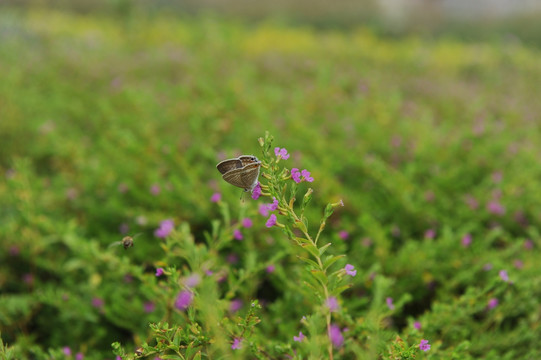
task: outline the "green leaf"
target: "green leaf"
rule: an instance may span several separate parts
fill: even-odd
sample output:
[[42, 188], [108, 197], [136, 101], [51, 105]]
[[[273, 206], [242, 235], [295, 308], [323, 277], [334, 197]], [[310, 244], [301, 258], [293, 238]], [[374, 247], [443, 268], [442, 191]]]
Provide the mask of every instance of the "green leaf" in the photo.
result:
[[335, 296], [337, 296], [346, 290], [352, 287], [354, 285], [350, 284], [348, 284], [339, 287], [331, 291], [331, 294]]
[[325, 245], [320, 248], [319, 249], [319, 256], [323, 255], [328, 248], [333, 243], [329, 243]]
[[320, 269], [319, 265], [314, 261], [310, 259], [301, 256], [297, 256], [298, 259], [305, 262], [313, 267], [313, 269]]
[[311, 274], [323, 285], [327, 285], [328, 281], [326, 274], [323, 271], [319, 270], [311, 270]]
[[340, 259], [345, 257], [345, 255], [340, 255], [334, 256], [336, 255], [331, 255], [327, 257], [326, 258], [323, 263], [323, 269], [326, 270], [333, 264]]
[[311, 254], [315, 257], [318, 258], [319, 256], [319, 252], [317, 248], [317, 247], [310, 243], [305, 243], [300, 245], [305, 249]]

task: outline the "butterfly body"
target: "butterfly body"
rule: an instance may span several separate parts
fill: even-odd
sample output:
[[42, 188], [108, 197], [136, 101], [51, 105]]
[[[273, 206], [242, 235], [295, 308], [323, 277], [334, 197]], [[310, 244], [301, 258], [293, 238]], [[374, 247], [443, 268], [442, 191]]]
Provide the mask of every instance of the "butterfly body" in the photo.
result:
[[249, 155], [242, 155], [237, 158], [229, 159], [223, 161], [217, 164], [217, 169], [222, 174], [222, 178], [227, 182], [233, 185], [244, 189], [244, 192], [253, 191], [258, 182], [258, 180], [261, 163], [255, 156]]

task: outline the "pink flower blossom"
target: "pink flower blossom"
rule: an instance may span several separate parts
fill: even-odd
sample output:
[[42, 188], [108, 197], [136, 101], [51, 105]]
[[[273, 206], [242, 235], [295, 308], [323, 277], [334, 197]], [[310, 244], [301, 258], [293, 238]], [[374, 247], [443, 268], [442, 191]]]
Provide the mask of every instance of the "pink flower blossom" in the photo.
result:
[[150, 313], [154, 311], [155, 307], [155, 304], [151, 301], [149, 301], [144, 303], [144, 310], [146, 313]]
[[261, 195], [262, 191], [259, 181], [256, 186], [253, 188], [251, 197], [253, 198], [251, 199], [257, 200]]
[[271, 227], [277, 224], [277, 218], [275, 214], [271, 214], [269, 218], [266, 223], [266, 227], [270, 228]]
[[161, 191], [161, 189], [159, 185], [155, 183], [155, 184], [152, 185], [150, 189], [151, 194], [155, 196], [159, 194]]
[[345, 240], [349, 238], [349, 233], [347, 231], [343, 230], [339, 232], [338, 235], [342, 240]]
[[174, 227], [174, 221], [170, 219], [163, 220], [160, 224], [159, 228], [155, 230], [154, 235], [159, 238], [164, 238], [166, 237], [173, 231]]
[[252, 227], [253, 223], [251, 219], [249, 218], [244, 218], [241, 223], [244, 228], [248, 228]]
[[192, 292], [187, 290], [182, 290], [177, 296], [175, 303], [175, 307], [180, 310], [184, 311], [185, 310], [190, 306], [192, 302], [194, 297]]
[[462, 239], [461, 242], [463, 247], [469, 247], [472, 241], [472, 236], [469, 234], [465, 234]]
[[240, 230], [239, 229], [235, 229], [233, 233], [233, 235], [234, 239], [239, 240], [239, 241], [243, 239], [243, 236]]
[[155, 276], [158, 277], [164, 274], [164, 269], [160, 267], [161, 268], [157, 268], [156, 271]]
[[300, 331], [298, 336], [293, 336], [294, 341], [298, 342], [302, 342], [305, 337], [305, 335]]
[[235, 299], [231, 301], [229, 310], [230, 310], [231, 313], [234, 313], [241, 309], [243, 304], [242, 300], [238, 299]]
[[487, 209], [491, 214], [498, 215], [500, 216], [505, 214], [505, 207], [497, 200], [491, 200], [487, 205]]
[[335, 347], [339, 347], [343, 344], [344, 340], [344, 338], [340, 329], [338, 326], [333, 324], [330, 328], [329, 331], [329, 337], [332, 343]]
[[354, 270], [354, 266], [350, 264], [346, 264], [345, 268], [343, 269], [346, 271], [346, 275], [347, 274], [354, 277], [356, 275], [357, 271], [358, 270]]
[[388, 307], [390, 310], [394, 310], [395, 308], [394, 304], [393, 303], [393, 299], [391, 297], [387, 297], [386, 299], [386, 303]]
[[232, 345], [231, 344], [231, 349], [235, 350], [243, 348], [242, 347], [242, 338], [235, 338]]
[[420, 350], [425, 351], [425, 352], [431, 349], [431, 345], [427, 343], [430, 341], [422, 339], [419, 345]]
[[222, 196], [221, 193], [217, 192], [213, 193], [210, 199], [212, 203], [213, 202], [216, 203], [220, 201]]
[[421, 330], [421, 323], [419, 321], [415, 321], [413, 326], [414, 326], [415, 329], [420, 330]]
[[338, 310], [339, 306], [338, 301], [336, 297], [328, 297], [326, 301], [326, 305], [331, 312], [335, 312]]
[[282, 148], [276, 147], [274, 150], [276, 157], [280, 157], [282, 159], [287, 160], [290, 156], [285, 148]]
[[504, 281], [507, 282], [509, 282], [509, 278], [508, 274], [506, 270], [501, 270], [499, 273], [500, 278]]
[[269, 273], [273, 273], [275, 270], [275, 265], [268, 265], [266, 268], [266, 272]]
[[497, 298], [491, 298], [488, 303], [488, 308], [491, 309], [495, 308], [497, 306], [499, 302]]

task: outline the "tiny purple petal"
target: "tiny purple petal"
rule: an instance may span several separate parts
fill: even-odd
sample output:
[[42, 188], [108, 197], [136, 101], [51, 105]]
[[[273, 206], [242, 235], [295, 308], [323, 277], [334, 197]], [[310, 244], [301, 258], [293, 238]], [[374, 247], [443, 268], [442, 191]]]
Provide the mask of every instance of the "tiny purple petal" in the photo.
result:
[[421, 323], [418, 321], [414, 322], [414, 325], [413, 325], [415, 329], [420, 330], [421, 330]]
[[495, 308], [499, 303], [499, 300], [496, 298], [491, 298], [488, 303], [488, 308], [491, 309]]
[[150, 313], [154, 311], [155, 307], [155, 304], [151, 301], [144, 303], [144, 310], [146, 313]]
[[267, 208], [271, 211], [273, 211], [277, 210], [279, 204], [278, 200], [275, 200], [277, 199], [273, 197], [273, 201], [272, 203], [267, 205]]
[[252, 199], [256, 200], [260, 197], [262, 192], [261, 187], [259, 181], [252, 191], [252, 196], [251, 194]]
[[243, 239], [243, 236], [240, 230], [239, 229], [235, 229], [233, 233], [233, 235], [234, 239], [239, 240], [239, 241]]
[[174, 221], [170, 219], [166, 219], [160, 223], [160, 227], [159, 228], [155, 230], [154, 235], [159, 238], [164, 238], [166, 237], [173, 231], [174, 227]]
[[64, 347], [62, 350], [63, 354], [67, 356], [71, 356], [72, 353], [70, 348], [68, 347]]
[[242, 338], [235, 338], [232, 345], [231, 344], [231, 349], [235, 350], [243, 348], [242, 347]]
[[201, 281], [201, 277], [199, 274], [195, 273], [193, 274], [192, 274], [185, 279], [184, 284], [189, 288], [193, 288], [197, 286], [200, 282]]
[[293, 336], [294, 341], [298, 342], [302, 342], [305, 337], [305, 335], [300, 331], [298, 336]]
[[104, 306], [104, 302], [101, 298], [95, 297], [92, 300], [92, 306], [96, 308], [102, 308]]
[[487, 205], [487, 209], [491, 214], [498, 215], [500, 216], [505, 214], [505, 208], [500, 202], [496, 200], [491, 200]]
[[464, 235], [461, 241], [463, 247], [469, 247], [472, 241], [472, 236], [469, 234], [465, 234], [467, 235]]
[[269, 218], [266, 223], [266, 227], [270, 228], [271, 227], [277, 224], [277, 218], [275, 214], [271, 214]]
[[435, 237], [436, 233], [434, 229], [429, 229], [425, 231], [424, 237], [427, 239], [433, 239]]
[[355, 276], [357, 272], [357, 270], [354, 270], [354, 266], [350, 264], [347, 264], [344, 269], [345, 269], [346, 273], [347, 274], [351, 276]]
[[212, 203], [213, 202], [216, 203], [220, 201], [222, 196], [221, 193], [217, 192], [213, 193], [213, 194], [210, 199]]
[[518, 259], [514, 261], [514, 264], [515, 268], [520, 269], [522, 269], [524, 265], [523, 261], [519, 259]]
[[349, 233], [347, 231], [343, 230], [339, 232], [338, 235], [342, 240], [345, 240], [349, 238]]
[[340, 329], [337, 325], [331, 325], [329, 332], [329, 337], [331, 341], [335, 347], [339, 347], [343, 344], [344, 340], [342, 333]]
[[251, 219], [249, 218], [244, 218], [241, 223], [244, 228], [248, 228], [252, 227], [253, 223]]
[[310, 176], [310, 172], [305, 169], [303, 170], [302, 170], [301, 174], [303, 177], [305, 181], [309, 182], [313, 182], [315, 180]]
[[230, 312], [234, 313], [241, 309], [243, 305], [243, 304], [242, 300], [238, 299], [235, 299], [231, 301], [229, 311], [230, 309]]
[[158, 277], [164, 274], [164, 269], [160, 267], [161, 268], [157, 268], [156, 271], [155, 276]]
[[529, 250], [533, 248], [533, 244], [534, 245], [532, 240], [528, 239], [524, 242], [524, 247]]
[[499, 273], [500, 278], [504, 281], [507, 282], [509, 282], [509, 278], [508, 274], [506, 270], [501, 270]]
[[193, 300], [193, 293], [189, 291], [185, 290], [182, 290], [177, 296], [175, 303], [175, 307], [178, 309], [183, 311], [187, 309], [191, 304]]
[[160, 186], [157, 184], [153, 184], [150, 189], [151, 194], [155, 196], [159, 194], [161, 191]]
[[386, 303], [388, 307], [390, 310], [394, 310], [395, 308], [394, 304], [393, 303], [393, 299], [391, 297], [387, 297], [386, 299]]
[[259, 207], [259, 212], [262, 216], [266, 217], [268, 216], [270, 211], [267, 204], [260, 204]]
[[269, 273], [273, 273], [275, 270], [275, 265], [270, 265], [266, 267], [266, 272]]
[[298, 168], [294, 168], [292, 169], [291, 170], [291, 174], [292, 178], [296, 183], [300, 183], [301, 181], [301, 173]]
[[336, 297], [328, 297], [326, 301], [326, 305], [332, 313], [338, 310], [339, 306], [338, 301]]
[[430, 350], [431, 345], [427, 343], [430, 341], [422, 339], [419, 345], [420, 350], [425, 351], [425, 352], [429, 350]]
[[84, 359], [84, 355], [83, 354], [79, 352], [80, 353], [77, 353], [75, 358], [77, 359], [75, 360], [82, 360]]

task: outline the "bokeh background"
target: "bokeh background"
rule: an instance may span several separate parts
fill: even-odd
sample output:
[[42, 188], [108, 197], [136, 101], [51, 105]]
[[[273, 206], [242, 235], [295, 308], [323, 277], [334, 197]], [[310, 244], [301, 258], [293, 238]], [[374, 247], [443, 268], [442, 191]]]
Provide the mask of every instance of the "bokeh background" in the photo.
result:
[[[351, 296], [361, 297], [370, 292], [370, 274], [382, 273], [394, 280], [393, 297], [412, 293], [412, 298], [393, 319], [392, 330], [399, 332], [439, 303], [448, 304], [447, 317], [437, 314], [439, 337], [458, 344], [460, 339], [480, 337], [470, 352], [475, 357], [490, 354], [529, 358], [540, 349], [534, 340], [539, 331], [539, 266], [535, 258], [540, 241], [538, 231], [541, 213], [539, 128], [541, 69], [541, 4], [536, 1], [391, 1], [177, 1], [29, 1], [0, 2], [0, 258], [0, 325], [3, 340], [33, 354], [68, 346], [96, 359], [109, 354], [111, 341], [137, 344], [148, 330], [147, 323], [161, 318], [144, 306], [153, 300], [130, 275], [154, 271], [163, 254], [153, 233], [164, 218], [189, 223], [195, 238], [202, 238], [220, 212], [209, 197], [219, 191], [234, 213], [245, 206], [236, 189], [222, 181], [214, 166], [220, 160], [242, 154], [259, 155], [258, 139], [268, 130], [292, 155], [289, 166], [309, 169], [315, 179], [311, 216], [317, 220], [325, 204], [343, 199], [346, 206], [332, 220], [326, 233], [359, 269], [360, 286]], [[487, 325], [477, 318], [453, 319], [454, 307], [463, 305], [463, 295], [489, 277], [487, 263], [495, 270], [506, 269], [525, 281], [505, 302], [490, 338], [483, 338]], [[107, 247], [125, 234], [142, 234], [130, 252]], [[461, 242], [466, 234], [473, 238], [471, 246]], [[266, 239], [264, 231], [253, 238]], [[255, 224], [263, 228], [265, 218]]]

